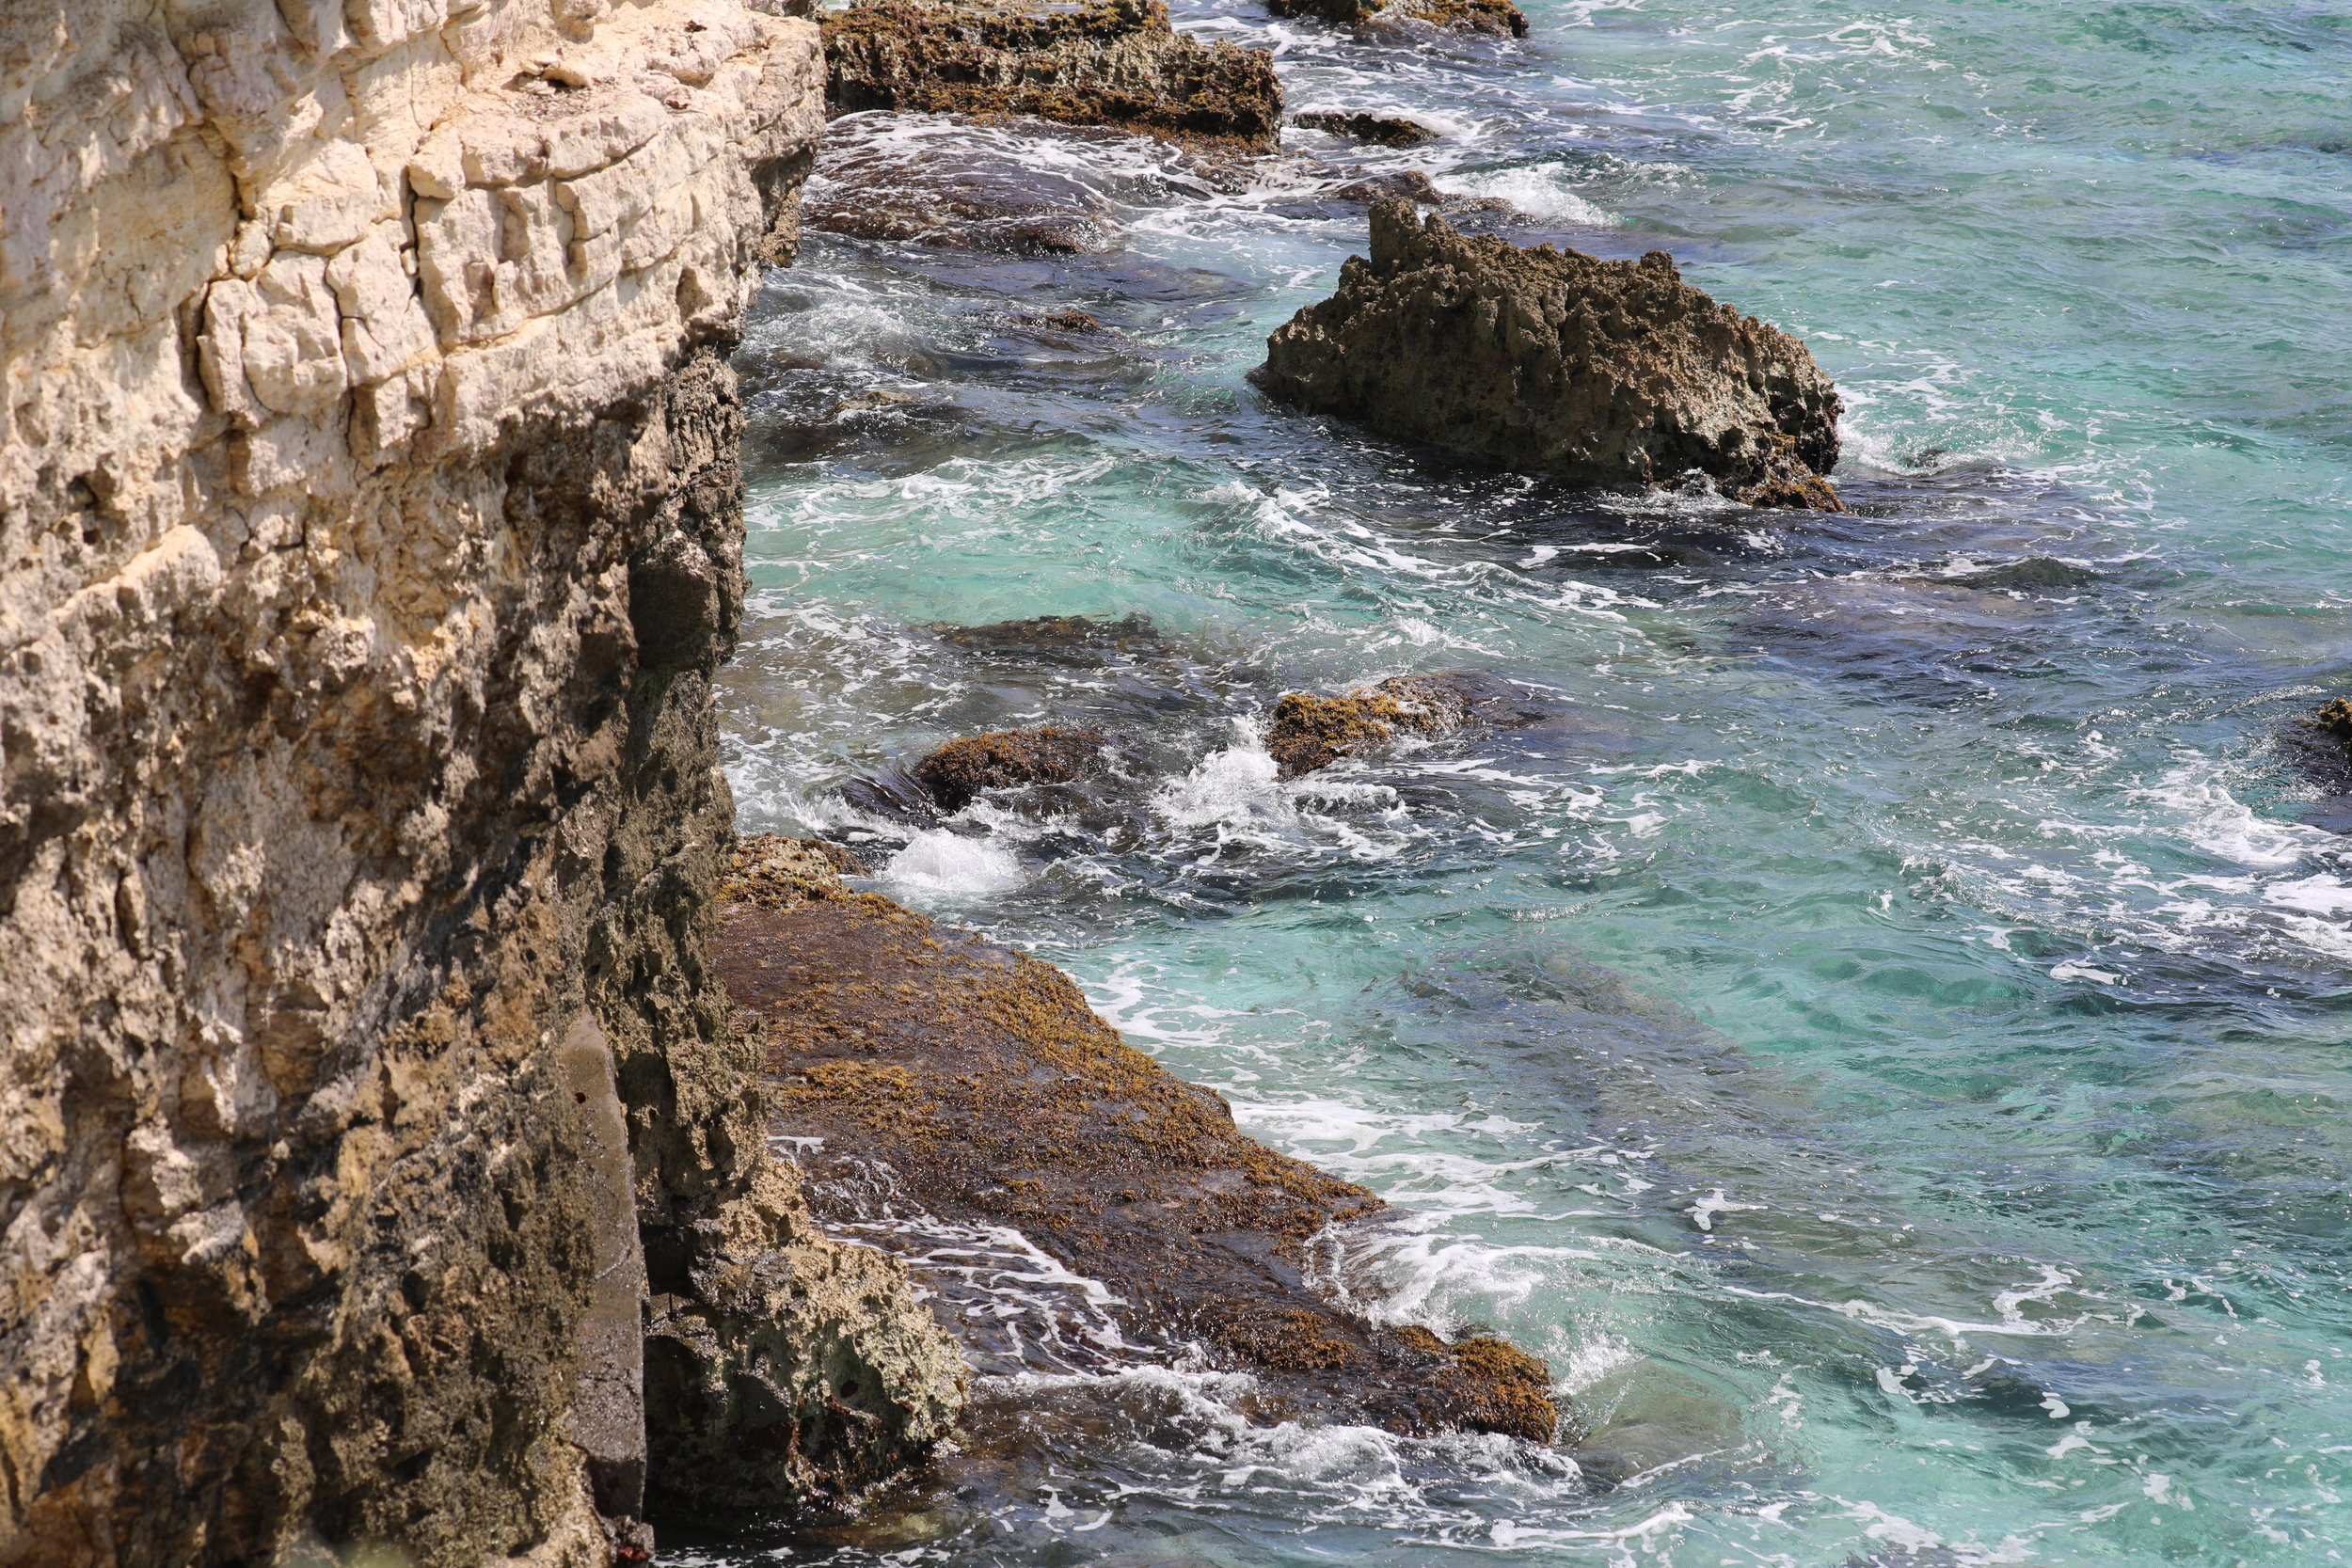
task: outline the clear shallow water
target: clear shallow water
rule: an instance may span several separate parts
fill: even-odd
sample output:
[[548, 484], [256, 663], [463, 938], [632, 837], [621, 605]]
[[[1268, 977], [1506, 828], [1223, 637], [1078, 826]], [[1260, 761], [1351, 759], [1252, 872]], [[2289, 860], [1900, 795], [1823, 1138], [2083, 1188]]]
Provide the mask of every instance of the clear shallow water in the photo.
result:
[[[1370, 154], [1305, 132], [1292, 145], [1353, 168], [1411, 168], [1528, 211], [1539, 234], [1614, 256], [1668, 247], [1694, 284], [1804, 335], [1849, 398], [1846, 519], [1595, 499], [1450, 467], [1265, 404], [1242, 380], [1272, 325], [1327, 289], [1363, 226], [1293, 170], [1219, 192], [1154, 152], [1014, 137], [1012, 151], [1089, 183], [1127, 238], [1103, 257], [1017, 261], [819, 238], [768, 287], [740, 362], [753, 398], [752, 611], [725, 689], [742, 823], [859, 841], [897, 896], [1025, 944], [1071, 970], [1137, 1044], [1229, 1094], [1254, 1132], [1388, 1195], [1403, 1222], [1348, 1242], [1333, 1277], [1385, 1281], [1400, 1314], [1498, 1327], [1549, 1356], [1578, 1415], [1564, 1449], [1247, 1428], [1200, 1374], [1051, 1372], [990, 1385], [981, 1423], [1029, 1433], [1005, 1484], [834, 1552], [842, 1562], [1398, 1563], [2328, 1562], [2352, 1532], [2352, 1299], [2346, 1292], [2352, 1083], [2352, 843], [2297, 820], [2312, 796], [2274, 748], [2278, 721], [2339, 690], [2352, 649], [2352, 17], [2319, 6], [1696, 4], [1542, 5], [1524, 45], [1366, 46], [1237, 4], [1180, 6], [1181, 25], [1279, 45], [1293, 106], [1401, 109], [1452, 133], [1423, 149]], [[830, 791], [960, 734], [1055, 719], [1120, 728], [1137, 752], [1122, 810], [976, 810], [920, 837], [850, 814]], [[1550, 693], [1554, 718], [1278, 786], [1248, 729], [1281, 690], [1441, 669], [1493, 671]], [[1104, 657], [991, 654], [926, 628], [1053, 613], [1146, 614], [1157, 630]], [[1018, 319], [1074, 307], [1120, 330], [1106, 339]]]

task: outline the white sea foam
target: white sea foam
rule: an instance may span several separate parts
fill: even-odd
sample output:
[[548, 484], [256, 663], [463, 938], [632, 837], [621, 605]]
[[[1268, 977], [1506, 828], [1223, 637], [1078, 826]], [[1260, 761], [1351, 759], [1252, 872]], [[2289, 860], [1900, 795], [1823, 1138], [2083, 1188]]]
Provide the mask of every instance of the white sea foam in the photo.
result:
[[1592, 200], [1578, 189], [1581, 180], [1565, 164], [1540, 163], [1488, 170], [1456, 170], [1443, 176], [1446, 186], [1470, 196], [1501, 199], [1536, 218], [1593, 228], [1613, 228], [1624, 221]]
[[918, 900], [967, 900], [1001, 894], [1025, 883], [1026, 877], [1013, 854], [994, 844], [940, 828], [919, 832], [882, 867], [878, 879], [890, 890]]

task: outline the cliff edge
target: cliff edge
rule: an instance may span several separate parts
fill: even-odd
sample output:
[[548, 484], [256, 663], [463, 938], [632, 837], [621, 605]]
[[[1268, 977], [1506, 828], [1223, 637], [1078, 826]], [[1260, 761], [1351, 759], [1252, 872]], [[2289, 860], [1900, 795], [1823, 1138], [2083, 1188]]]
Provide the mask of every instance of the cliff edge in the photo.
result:
[[[843, 1500], [941, 1435], [961, 1399], [961, 1365], [892, 1264], [815, 1234], [788, 1170], [767, 1156], [759, 1052], [735, 1036], [704, 958], [710, 894], [732, 832], [707, 684], [739, 610], [739, 412], [728, 356], [759, 263], [789, 254], [794, 197], [823, 119], [818, 28], [720, 0], [24, 0], [0, 21], [0, 1564], [170, 1564], [305, 1560], [315, 1549], [382, 1542], [418, 1564], [644, 1561], [646, 1514], [714, 1449], [760, 1456], [735, 1504], [773, 1510]], [[645, 1365], [678, 1402], [645, 1438]]]

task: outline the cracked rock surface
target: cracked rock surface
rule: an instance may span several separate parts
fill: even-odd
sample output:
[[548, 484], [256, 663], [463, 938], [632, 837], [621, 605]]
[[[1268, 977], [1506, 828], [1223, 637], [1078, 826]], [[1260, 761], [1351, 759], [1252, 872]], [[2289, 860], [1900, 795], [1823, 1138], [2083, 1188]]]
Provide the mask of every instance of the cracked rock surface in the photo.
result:
[[[18, 0], [0, 28], [0, 1564], [182, 1567], [374, 1542], [422, 1566], [634, 1561], [678, 1455], [792, 1441], [790, 1461], [744, 1467], [762, 1507], [821, 1506], [923, 1450], [956, 1405], [961, 1370], [897, 1272], [818, 1237], [765, 1148], [766, 1091], [705, 961], [709, 895], [733, 833], [708, 685], [740, 612], [740, 412], [728, 356], [759, 266], [790, 254], [796, 190], [823, 121], [818, 30], [726, 0]], [[662, 1409], [648, 1445], [641, 1327], [648, 1294], [703, 1317], [702, 1370], [782, 1405], [675, 1438]], [[895, 1424], [845, 1436], [829, 1377], [853, 1364], [894, 1369]], [[856, 1353], [771, 1374], [771, 1344], [821, 1333]], [[737, 1291], [778, 1265], [857, 1289]]]

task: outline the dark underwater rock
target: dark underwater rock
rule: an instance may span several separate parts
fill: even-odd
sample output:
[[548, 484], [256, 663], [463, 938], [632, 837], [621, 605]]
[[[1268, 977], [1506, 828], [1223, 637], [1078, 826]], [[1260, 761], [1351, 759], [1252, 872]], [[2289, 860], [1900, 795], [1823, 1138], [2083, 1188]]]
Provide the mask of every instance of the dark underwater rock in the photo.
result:
[[1546, 245], [1530, 250], [1493, 237], [1462, 235], [1438, 215], [1421, 219], [1405, 200], [1385, 199], [1371, 210], [1371, 259], [1350, 258], [1332, 298], [1304, 309], [1269, 337], [1267, 360], [1251, 377], [1268, 395], [1310, 409], [1358, 419], [1389, 436], [1427, 444], [1496, 465], [1605, 488], [1674, 486], [1696, 469], [1731, 498], [1756, 505], [1845, 510], [1823, 477], [1837, 463], [1839, 396], [1800, 341], [1684, 285], [1668, 254], [1653, 251], [1638, 262], [1608, 261]]
[[2280, 749], [2298, 770], [2328, 795], [2303, 812], [2305, 821], [2331, 832], [2352, 832], [2352, 700], [2338, 698], [2324, 704], [2308, 718], [2290, 720], [2279, 728]]
[[832, 127], [803, 198], [803, 227], [850, 237], [1022, 255], [1100, 252], [1113, 245], [1119, 230], [1102, 195], [1073, 176], [1042, 166], [1000, 136], [956, 123], [908, 127], [892, 117], [877, 114], [846, 117]]
[[1406, 118], [1381, 116], [1364, 112], [1315, 111], [1294, 115], [1292, 124], [1348, 136], [1357, 140], [1392, 148], [1407, 148], [1437, 138], [1438, 132]]
[[836, 116], [869, 109], [1035, 117], [1074, 125], [1102, 126], [1273, 150], [1283, 113], [1281, 92], [1267, 52], [1205, 42], [1172, 30], [1163, 0], [1104, 0], [1071, 5], [1027, 0], [862, 0], [821, 18], [827, 57], [829, 111]]
[[2008, 641], [2049, 616], [2049, 608], [2036, 601], [1949, 583], [1899, 578], [1839, 578], [1788, 585], [1761, 597], [1731, 627], [1735, 638], [1785, 647], [1811, 644], [1846, 658], [1880, 661], [1891, 654], [1950, 655]]
[[1518, 687], [1493, 677], [1458, 674], [1391, 676], [1364, 690], [1332, 698], [1294, 691], [1279, 698], [1263, 737], [1264, 748], [1277, 764], [1278, 777], [1286, 781], [1327, 767], [1345, 756], [1376, 750], [1407, 734], [1431, 736], [1453, 733], [1472, 722], [1509, 727], [1537, 721], [1542, 712], [1527, 705]]
[[984, 654], [1026, 657], [1091, 663], [1115, 654], [1161, 652], [1164, 645], [1150, 618], [1138, 612], [1116, 619], [1091, 616], [1050, 615], [974, 626], [936, 623], [927, 628], [952, 645]]
[[1069, 1269], [1108, 1287], [1111, 1311], [1131, 1345], [1200, 1344], [1218, 1364], [1257, 1374], [1256, 1415], [1371, 1421], [1404, 1433], [1484, 1430], [1549, 1442], [1557, 1419], [1544, 1364], [1499, 1339], [1479, 1336], [1450, 1342], [1422, 1327], [1380, 1325], [1322, 1299], [1303, 1283], [1311, 1240], [1328, 1226], [1369, 1217], [1386, 1207], [1375, 1195], [1261, 1145], [1239, 1132], [1219, 1095], [1175, 1078], [1105, 1025], [1060, 971], [869, 895], [850, 893], [798, 841], [749, 838], [713, 942], [713, 965], [779, 1083], [775, 1132], [805, 1143], [808, 1188], [826, 1222], [864, 1224], [852, 1194], [886, 1190], [895, 1214], [914, 1207], [951, 1225], [1011, 1227]]
[[1277, 17], [1314, 17], [1337, 26], [1366, 28], [1375, 31], [1402, 30], [1415, 24], [1424, 27], [1524, 38], [1529, 33], [1528, 18], [1509, 0], [1267, 0], [1267, 9]]
[[916, 765], [910, 775], [943, 810], [953, 814], [984, 791], [1042, 784], [1071, 784], [1101, 767], [1111, 738], [1099, 730], [1048, 726], [1032, 730], [999, 732], [951, 740]]

